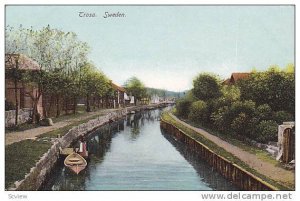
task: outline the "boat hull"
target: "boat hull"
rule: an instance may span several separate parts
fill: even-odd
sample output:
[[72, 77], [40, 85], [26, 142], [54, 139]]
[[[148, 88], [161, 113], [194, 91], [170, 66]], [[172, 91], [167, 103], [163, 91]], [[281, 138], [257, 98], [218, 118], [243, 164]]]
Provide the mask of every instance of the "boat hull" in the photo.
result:
[[66, 157], [66, 159], [64, 161], [64, 165], [69, 169], [76, 174], [78, 174], [83, 170], [86, 168], [87, 164], [86, 160], [83, 157], [76, 153], [73, 153]]

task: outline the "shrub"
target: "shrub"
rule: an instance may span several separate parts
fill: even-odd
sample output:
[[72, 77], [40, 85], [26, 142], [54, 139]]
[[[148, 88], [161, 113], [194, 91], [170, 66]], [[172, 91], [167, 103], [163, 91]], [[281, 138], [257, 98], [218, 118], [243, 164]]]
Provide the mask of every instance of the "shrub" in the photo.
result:
[[223, 106], [225, 107], [221, 107], [216, 111], [212, 113], [210, 118], [213, 124], [217, 129], [221, 131], [225, 131], [228, 130], [228, 126], [225, 122], [225, 119], [227, 115], [229, 112], [229, 107], [227, 106]]
[[230, 108], [230, 114], [232, 117], [233, 118], [237, 117], [240, 113], [244, 113], [250, 116], [250, 117], [255, 116], [255, 110], [256, 110], [255, 106], [255, 102], [251, 101], [253, 100], [248, 100], [246, 101], [238, 101], [234, 102]]
[[209, 112], [207, 104], [204, 101], [200, 100], [193, 103], [192, 104], [190, 108], [190, 112], [188, 118], [193, 121], [197, 123], [202, 123], [200, 124], [206, 123], [208, 122]]
[[270, 141], [276, 141], [277, 137], [278, 127], [277, 123], [273, 120], [264, 120], [260, 122], [256, 127], [257, 134], [256, 135], [256, 141], [263, 142], [261, 143], [266, 143]]
[[257, 116], [260, 120], [268, 120], [272, 119], [272, 111], [271, 107], [267, 104], [262, 104], [264, 105], [259, 105], [256, 110]]
[[232, 122], [230, 126], [233, 133], [238, 135], [247, 137], [248, 138], [252, 138], [255, 136], [255, 132], [253, 128], [255, 128], [255, 126], [258, 122], [258, 119], [255, 117], [251, 117], [248, 115], [244, 113], [240, 113]]
[[286, 121], [294, 121], [294, 119], [293, 115], [285, 111], [279, 111], [275, 113], [273, 119], [274, 120], [279, 124], [281, 124]]
[[183, 118], [187, 118], [189, 113], [191, 104], [192, 104], [192, 100], [186, 99], [181, 99], [176, 102], [176, 115], [178, 115], [178, 116]]
[[221, 96], [220, 83], [220, 81], [217, 76], [211, 74], [203, 73], [201, 74], [199, 74], [193, 81], [193, 87], [192, 92], [194, 96], [200, 100], [204, 100], [205, 101], [217, 98]]
[[268, 104], [272, 109], [274, 111], [284, 110], [290, 112], [288, 113], [293, 113], [295, 110], [295, 74], [293, 73], [281, 71], [273, 67], [268, 70], [269, 71], [252, 73], [247, 79], [239, 80], [237, 84], [240, 88], [241, 94], [241, 100], [252, 100], [259, 104]]

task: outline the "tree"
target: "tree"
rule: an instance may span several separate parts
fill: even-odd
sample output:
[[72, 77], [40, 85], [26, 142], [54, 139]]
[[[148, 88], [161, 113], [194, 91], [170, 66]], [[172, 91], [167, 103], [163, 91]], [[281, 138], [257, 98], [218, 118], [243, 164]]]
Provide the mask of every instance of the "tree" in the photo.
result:
[[83, 94], [85, 95], [86, 99], [86, 111], [89, 112], [91, 111], [91, 103], [90, 105], [91, 98], [98, 96], [102, 97], [110, 91], [111, 87], [110, 81], [108, 80], [104, 74], [95, 68], [92, 64], [88, 63], [82, 68], [82, 84]]
[[237, 83], [240, 88], [241, 92], [241, 100], [252, 100], [259, 105], [267, 104], [275, 111], [284, 110], [294, 115], [295, 109], [295, 76], [291, 69], [292, 68], [289, 64], [286, 71], [281, 71], [277, 66], [271, 66], [268, 71], [262, 72], [252, 73], [247, 79], [241, 80]]
[[200, 101], [193, 102], [190, 108], [190, 112], [188, 116], [189, 119], [197, 123], [204, 124], [208, 122], [210, 114], [209, 115], [209, 110], [207, 105], [205, 101], [199, 100]]
[[[32, 117], [34, 122], [36, 116], [38, 103], [42, 94], [51, 97], [50, 106], [52, 106], [53, 99], [56, 99], [57, 111], [57, 117], [60, 113], [60, 102], [64, 102], [66, 111], [68, 102], [73, 101], [74, 106], [73, 111], [76, 112], [77, 98], [82, 94], [81, 83], [81, 67], [87, 63], [87, 55], [89, 48], [87, 44], [79, 40], [74, 32], [64, 32], [57, 29], [52, 29], [49, 25], [39, 30], [27, 29], [21, 28], [17, 30], [11, 28], [7, 28], [6, 39], [6, 52], [9, 53], [15, 52], [24, 54], [37, 62], [41, 69], [33, 74], [27, 72], [22, 80], [30, 85], [34, 85], [38, 89], [38, 93], [26, 92], [26, 96], [28, 96], [32, 99], [33, 105], [33, 112]], [[23, 48], [12, 51], [12, 47], [16, 47], [16, 41], [22, 45], [18, 45]], [[18, 40], [11, 36], [14, 35], [19, 35]], [[47, 116], [46, 106], [43, 113]]]
[[124, 85], [126, 90], [130, 95], [134, 96], [135, 105], [137, 105], [137, 101], [146, 96], [146, 89], [143, 83], [136, 77], [132, 77], [126, 81]]
[[200, 100], [206, 101], [217, 98], [221, 96], [220, 86], [220, 82], [218, 78], [214, 75], [205, 73], [202, 73], [196, 77], [193, 81], [193, 87], [192, 92], [196, 98], [197, 98]]

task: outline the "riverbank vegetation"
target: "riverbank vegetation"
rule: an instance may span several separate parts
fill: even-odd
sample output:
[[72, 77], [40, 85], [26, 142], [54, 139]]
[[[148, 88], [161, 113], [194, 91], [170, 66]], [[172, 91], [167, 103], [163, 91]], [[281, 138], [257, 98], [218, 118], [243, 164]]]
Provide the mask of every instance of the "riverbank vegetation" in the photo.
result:
[[276, 141], [277, 137], [277, 127], [285, 121], [294, 121], [295, 115], [295, 78], [293, 65], [289, 65], [283, 70], [276, 66], [270, 67], [267, 71], [259, 72], [253, 71], [247, 78], [239, 80], [234, 84], [229, 85], [223, 83], [216, 75], [212, 74], [203, 73], [197, 76], [193, 83], [193, 89], [188, 92], [185, 97], [178, 100], [176, 104], [176, 115], [181, 118], [186, 119], [201, 126], [217, 131], [225, 135], [229, 135], [238, 139], [243, 140], [249, 139], [264, 143], [271, 141]]

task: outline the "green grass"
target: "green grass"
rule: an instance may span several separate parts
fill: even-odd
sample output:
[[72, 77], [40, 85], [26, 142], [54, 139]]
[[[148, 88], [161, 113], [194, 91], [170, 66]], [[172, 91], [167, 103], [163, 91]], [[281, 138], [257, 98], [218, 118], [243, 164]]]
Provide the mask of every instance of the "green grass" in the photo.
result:
[[62, 115], [58, 117], [54, 117], [52, 118], [53, 122], [54, 123], [70, 119], [75, 118], [82, 116], [82, 115], [87, 113], [85, 109], [85, 106], [83, 105], [79, 105], [81, 106], [77, 106], [77, 109], [75, 114], [73, 113]]
[[30, 172], [30, 170], [36, 163], [44, 153], [46, 153], [51, 146], [50, 142], [37, 141], [29, 140], [26, 140], [6, 146], [5, 151], [5, 188], [7, 188], [11, 186], [16, 181], [23, 179], [26, 174]]
[[23, 124], [19, 124], [21, 125], [11, 127], [5, 128], [5, 133], [9, 133], [19, 131], [24, 131], [26, 130], [36, 128], [40, 126], [38, 124], [24, 123]]
[[168, 113], [163, 113], [162, 118], [163, 120], [172, 124], [183, 131], [188, 135], [207, 146], [217, 154], [225, 158], [243, 168], [249, 172], [262, 179], [268, 183], [276, 187], [281, 190], [290, 190], [294, 187], [289, 187], [279, 183], [259, 173], [255, 170], [251, 168], [244, 162], [232, 154], [228, 152], [224, 149], [218, 146], [218, 145], [204, 137], [200, 134], [193, 130], [181, 124], [170, 116]]

